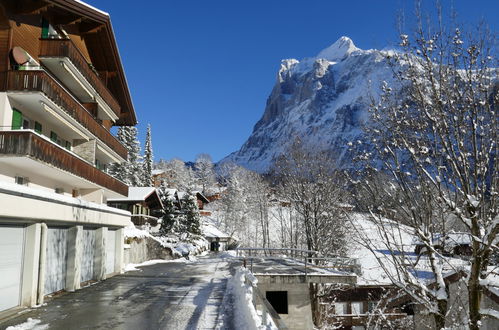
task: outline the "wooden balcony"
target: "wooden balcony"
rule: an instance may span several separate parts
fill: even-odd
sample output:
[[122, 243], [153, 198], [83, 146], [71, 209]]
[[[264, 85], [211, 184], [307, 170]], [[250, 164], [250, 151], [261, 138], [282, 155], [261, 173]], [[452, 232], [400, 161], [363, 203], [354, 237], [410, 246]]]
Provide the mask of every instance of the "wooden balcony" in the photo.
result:
[[122, 159], [127, 159], [127, 150], [105, 127], [98, 123], [91, 113], [86, 110], [79, 102], [50, 75], [44, 71], [8, 71], [6, 81], [6, 91], [33, 92], [40, 92], [44, 94], [51, 100], [60, 107], [68, 114], [118, 154]]
[[67, 57], [74, 65], [113, 111], [119, 118], [121, 109], [119, 104], [105, 85], [104, 83], [90, 67], [89, 64], [83, 55], [70, 39], [40, 39], [40, 51], [39, 58], [50, 57], [54, 58], [59, 57]]
[[127, 196], [128, 192], [128, 186], [120, 181], [105, 173], [61, 147], [38, 135], [30, 131], [10, 131], [6, 132], [0, 132], [0, 155], [28, 157], [34, 160], [62, 170], [68, 172], [121, 195]]

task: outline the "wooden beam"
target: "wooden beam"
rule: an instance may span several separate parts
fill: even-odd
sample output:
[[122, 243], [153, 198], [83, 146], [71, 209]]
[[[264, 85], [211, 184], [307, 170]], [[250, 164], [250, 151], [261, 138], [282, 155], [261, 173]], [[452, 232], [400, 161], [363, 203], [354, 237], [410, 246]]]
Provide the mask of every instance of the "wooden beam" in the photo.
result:
[[14, 9], [14, 12], [18, 14], [27, 14], [25, 15], [39, 14], [42, 12], [46, 11], [52, 7], [54, 7], [54, 4], [48, 4], [44, 2], [40, 1], [34, 2], [30, 2], [28, 3], [23, 1], [23, 2], [19, 1]]
[[80, 24], [80, 34], [82, 35], [96, 33], [105, 28], [105, 25], [103, 24], [96, 25], [92, 24], [82, 24], [84, 23]]
[[71, 25], [75, 24], [80, 23], [84, 20], [83, 19], [82, 17], [74, 16], [61, 16], [53, 19], [53, 24], [56, 25]]

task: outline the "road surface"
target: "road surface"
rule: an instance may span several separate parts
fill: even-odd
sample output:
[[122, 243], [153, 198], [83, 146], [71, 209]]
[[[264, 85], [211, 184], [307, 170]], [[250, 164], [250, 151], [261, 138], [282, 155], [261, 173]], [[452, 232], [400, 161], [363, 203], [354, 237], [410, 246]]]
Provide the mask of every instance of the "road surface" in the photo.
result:
[[106, 280], [73, 293], [67, 293], [53, 299], [43, 306], [29, 311], [0, 324], [0, 329], [26, 322], [29, 318], [37, 320], [37, 329], [170, 329], [214, 329], [220, 322], [222, 317], [226, 317], [224, 328], [230, 327], [230, 311], [222, 313], [222, 300], [226, 290], [227, 280], [230, 275], [232, 264], [226, 259], [222, 259], [215, 256], [200, 257], [195, 261], [160, 263], [140, 268], [140, 271], [132, 271]]

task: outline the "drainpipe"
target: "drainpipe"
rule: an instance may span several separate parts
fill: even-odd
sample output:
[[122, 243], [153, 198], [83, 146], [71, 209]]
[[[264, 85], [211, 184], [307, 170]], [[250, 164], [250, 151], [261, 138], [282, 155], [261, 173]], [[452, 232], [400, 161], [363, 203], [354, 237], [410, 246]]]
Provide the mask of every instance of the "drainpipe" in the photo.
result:
[[46, 223], [41, 223], [41, 228], [40, 251], [39, 259], [38, 280], [37, 301], [37, 305], [43, 304], [44, 298], [44, 285], [45, 279], [46, 257], [47, 235], [47, 231], [48, 229]]

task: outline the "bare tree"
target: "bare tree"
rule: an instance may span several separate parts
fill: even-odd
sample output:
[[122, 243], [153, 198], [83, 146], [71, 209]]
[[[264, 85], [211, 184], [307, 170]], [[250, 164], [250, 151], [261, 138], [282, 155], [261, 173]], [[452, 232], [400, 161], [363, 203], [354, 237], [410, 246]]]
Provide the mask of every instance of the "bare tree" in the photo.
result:
[[202, 193], [205, 194], [207, 193], [207, 189], [214, 186], [216, 182], [215, 178], [215, 174], [213, 162], [211, 156], [208, 154], [200, 154], [196, 157], [195, 164], [195, 176], [197, 177], [199, 185], [202, 187]]
[[471, 238], [471, 255], [467, 282], [470, 329], [478, 329], [482, 315], [480, 311], [484, 281], [489, 276], [492, 255], [497, 252], [499, 226], [498, 205], [499, 198], [498, 155], [499, 128], [498, 121], [499, 86], [497, 76], [496, 41], [481, 28], [465, 37], [458, 28], [448, 33], [442, 24], [435, 29], [420, 23], [413, 39], [401, 34], [401, 52], [394, 52], [391, 57], [395, 76], [401, 88], [385, 84], [381, 98], [372, 105], [373, 126], [369, 130], [374, 148], [362, 156], [366, 160], [378, 160], [370, 169], [390, 174], [390, 180], [386, 183], [395, 187], [393, 191], [385, 188], [385, 193], [390, 196], [396, 191], [400, 206], [397, 210], [413, 228], [414, 234], [425, 247], [427, 253], [426, 260], [437, 285], [432, 290], [407, 271], [415, 268], [417, 261], [409, 259], [397, 242], [402, 227], [387, 226], [383, 217], [391, 207], [383, 200], [379, 200], [369, 206], [371, 214], [392, 253], [392, 261], [397, 271], [392, 280], [433, 316], [437, 328], [444, 328], [449, 310], [449, 286], [444, 280], [445, 265], [452, 266], [437, 247], [438, 237], [449, 231], [449, 218], [455, 219]]

